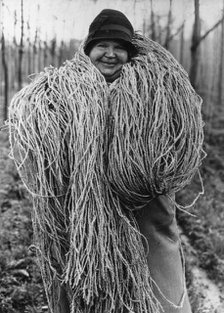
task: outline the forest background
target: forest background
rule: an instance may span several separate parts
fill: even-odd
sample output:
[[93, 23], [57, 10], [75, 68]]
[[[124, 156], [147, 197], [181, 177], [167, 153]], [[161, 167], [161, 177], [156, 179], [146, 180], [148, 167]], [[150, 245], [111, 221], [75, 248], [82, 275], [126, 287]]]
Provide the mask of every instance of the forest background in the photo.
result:
[[[182, 212], [178, 212], [178, 219], [184, 242], [188, 286], [193, 312], [224, 312], [223, 302], [224, 298], [224, 161], [224, 12], [224, 0], [116, 0], [112, 1], [102, 0], [0, 0], [0, 125], [1, 129], [0, 136], [0, 313], [35, 312], [47, 312], [47, 307], [41, 278], [32, 246], [31, 203], [12, 162], [8, 156], [9, 152], [8, 135], [3, 122], [7, 119], [9, 103], [13, 95], [30, 81], [35, 74], [40, 72], [47, 66], [61, 66], [66, 59], [71, 59], [81, 42], [88, 33], [88, 27], [93, 18], [104, 8], [111, 8], [120, 10], [126, 14], [136, 29], [168, 49], [187, 71], [192, 84], [203, 99], [202, 113], [205, 124], [205, 148], [207, 155], [201, 170], [204, 183], [205, 193], [190, 211], [195, 216], [190, 216]], [[196, 178], [191, 187], [179, 193], [179, 201], [186, 204], [190, 202], [199, 190], [199, 184]]]

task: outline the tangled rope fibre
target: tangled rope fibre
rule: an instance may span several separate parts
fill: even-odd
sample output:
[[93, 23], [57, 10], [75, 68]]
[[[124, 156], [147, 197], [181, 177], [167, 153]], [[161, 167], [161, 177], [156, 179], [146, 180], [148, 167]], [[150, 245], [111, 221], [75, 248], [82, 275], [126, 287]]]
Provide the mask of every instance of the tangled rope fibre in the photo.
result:
[[65, 287], [70, 301], [70, 313], [120, 313], [124, 312], [137, 313], [159, 313], [162, 307], [154, 295], [150, 273], [147, 263], [141, 236], [131, 212], [135, 205], [143, 204], [158, 195], [175, 192], [188, 185], [197, 171], [203, 157], [203, 124], [201, 116], [201, 99], [194, 91], [184, 70], [170, 54], [158, 44], [137, 34], [133, 42], [140, 53], [128, 63], [124, 65], [119, 79], [108, 86], [104, 78], [80, 48], [72, 60], [66, 62], [59, 68], [49, 67], [18, 93], [14, 97], [11, 103], [9, 121], [11, 152], [24, 184], [32, 195], [34, 206], [33, 225], [44, 284], [51, 312], [54, 312], [57, 302], [56, 295], [62, 283]]

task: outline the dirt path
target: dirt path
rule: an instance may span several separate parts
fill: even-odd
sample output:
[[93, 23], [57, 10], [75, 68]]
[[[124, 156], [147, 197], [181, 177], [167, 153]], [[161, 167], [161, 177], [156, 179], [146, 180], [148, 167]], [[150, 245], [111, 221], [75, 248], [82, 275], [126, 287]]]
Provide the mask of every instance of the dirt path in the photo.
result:
[[203, 306], [208, 309], [210, 309], [209, 313], [210, 312], [214, 311], [217, 313], [219, 312], [222, 313], [224, 312], [224, 293], [222, 293], [218, 287], [209, 279], [206, 272], [198, 267], [194, 266], [192, 269], [192, 273], [194, 282], [194, 284], [199, 293], [203, 294], [204, 301]]
[[[198, 266], [197, 251], [191, 246], [188, 238], [182, 233], [181, 238], [185, 248], [185, 252], [186, 258], [188, 264], [187, 265], [190, 270], [191, 280], [191, 290], [190, 290], [192, 302], [196, 302], [192, 304], [196, 306], [195, 310], [199, 313], [224, 313], [224, 295], [223, 286], [220, 285], [220, 287], [214, 283], [211, 279], [209, 279], [208, 275], [205, 270], [204, 270]], [[191, 294], [194, 293], [194, 295]]]

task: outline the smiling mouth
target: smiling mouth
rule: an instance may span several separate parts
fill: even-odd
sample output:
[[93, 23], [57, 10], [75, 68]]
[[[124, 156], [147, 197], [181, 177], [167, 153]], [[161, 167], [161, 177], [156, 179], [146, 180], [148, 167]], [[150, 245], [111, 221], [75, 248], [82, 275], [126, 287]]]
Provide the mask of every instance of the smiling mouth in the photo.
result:
[[101, 62], [104, 66], [113, 67], [118, 63], [110, 63], [101, 61]]

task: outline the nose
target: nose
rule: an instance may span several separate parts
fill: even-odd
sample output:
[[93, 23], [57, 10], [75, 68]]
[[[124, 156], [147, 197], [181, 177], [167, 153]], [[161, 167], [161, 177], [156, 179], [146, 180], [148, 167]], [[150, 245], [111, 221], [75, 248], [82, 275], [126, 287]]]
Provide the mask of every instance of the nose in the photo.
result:
[[113, 47], [108, 47], [106, 51], [106, 56], [109, 57], [115, 57], [115, 52]]

